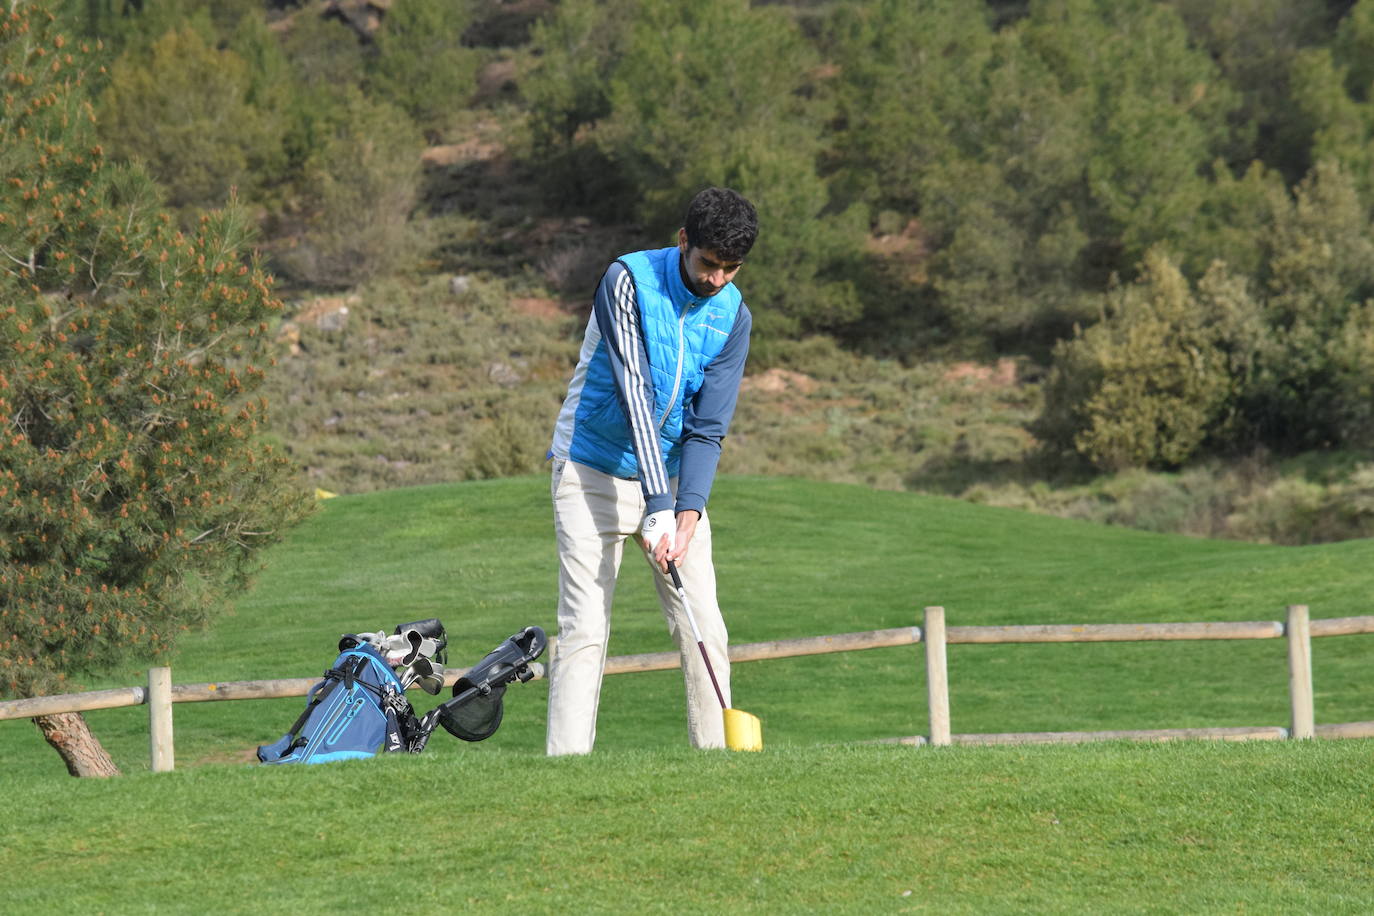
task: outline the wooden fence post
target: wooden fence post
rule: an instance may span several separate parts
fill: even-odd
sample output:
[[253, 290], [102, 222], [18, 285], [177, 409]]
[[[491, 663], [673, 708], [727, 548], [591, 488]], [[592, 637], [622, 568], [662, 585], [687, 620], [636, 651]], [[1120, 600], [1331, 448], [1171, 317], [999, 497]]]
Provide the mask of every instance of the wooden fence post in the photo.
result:
[[1286, 633], [1288, 653], [1291, 720], [1290, 738], [1295, 739], [1315, 738], [1315, 725], [1309, 609], [1307, 605], [1289, 605], [1287, 609]]
[[170, 667], [155, 667], [149, 669], [147, 700], [149, 712], [150, 758], [152, 772], [166, 772], [174, 769], [174, 758], [172, 696]]
[[945, 619], [943, 607], [933, 606], [924, 608], [922, 637], [926, 647], [927, 688], [929, 716], [929, 743], [933, 746], [946, 746], [951, 743]]

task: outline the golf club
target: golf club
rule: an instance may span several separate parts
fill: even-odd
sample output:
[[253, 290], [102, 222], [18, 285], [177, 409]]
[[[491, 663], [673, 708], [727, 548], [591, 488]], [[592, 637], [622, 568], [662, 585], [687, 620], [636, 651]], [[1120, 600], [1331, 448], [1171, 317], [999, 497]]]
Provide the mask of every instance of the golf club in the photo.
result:
[[762, 751], [761, 724], [758, 718], [744, 711], [732, 708], [727, 705], [709, 658], [674, 561], [670, 559], [666, 562], [668, 571], [681, 603], [722, 710], [727, 748], [734, 750]]

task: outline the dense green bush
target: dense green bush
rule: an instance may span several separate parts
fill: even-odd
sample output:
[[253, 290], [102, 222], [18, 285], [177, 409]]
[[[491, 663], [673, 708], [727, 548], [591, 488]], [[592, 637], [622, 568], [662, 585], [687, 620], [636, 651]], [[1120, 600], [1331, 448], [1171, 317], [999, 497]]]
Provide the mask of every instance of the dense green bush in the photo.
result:
[[845, 183], [847, 193], [862, 197], [876, 208], [916, 214], [929, 200], [923, 186], [931, 169], [979, 143], [974, 134], [981, 119], [969, 116], [982, 110], [988, 98], [987, 73], [992, 64], [995, 35], [983, 10], [955, 1], [914, 3], [896, 0], [842, 4], [828, 23], [823, 45], [840, 67], [835, 93], [844, 122], [831, 140], [844, 165], [838, 180]]
[[299, 227], [298, 233], [276, 251], [281, 268], [300, 283], [321, 288], [344, 288], [360, 284], [387, 270], [401, 271], [418, 260], [417, 239], [409, 219], [419, 200], [422, 139], [413, 122], [394, 106], [355, 92], [338, 109], [303, 165], [297, 208], [289, 224]]
[[1351, 419], [1362, 416], [1367, 404], [1361, 396], [1360, 374], [1370, 363], [1359, 342], [1367, 340], [1368, 308], [1360, 304], [1374, 294], [1374, 250], [1367, 207], [1359, 197], [1349, 174], [1335, 162], [1322, 162], [1294, 193], [1275, 205], [1275, 218], [1267, 237], [1266, 263], [1262, 275], [1266, 287], [1265, 320], [1268, 331], [1261, 350], [1258, 376], [1245, 393], [1244, 408], [1262, 441], [1279, 451], [1367, 442], [1368, 432]]
[[966, 336], [988, 338], [1013, 347], [1052, 340], [1091, 315], [1090, 303], [1114, 271], [1128, 276], [1148, 248], [1161, 243], [1190, 250], [1194, 215], [1207, 197], [1206, 167], [1225, 145], [1227, 112], [1236, 104], [1207, 55], [1191, 47], [1184, 25], [1167, 6], [1143, 0], [1121, 3], [1068, 2], [1033, 5], [1028, 16], [994, 34], [986, 18], [964, 4], [937, 0], [916, 4], [880, 0], [847, 6], [836, 18], [835, 53], [841, 63], [838, 91], [844, 118], [833, 142], [846, 184], [881, 206], [918, 218], [930, 240], [929, 282], [950, 322]]
[[1136, 283], [1111, 295], [1105, 319], [1083, 330], [1057, 347], [1054, 371], [1047, 386], [1045, 415], [1039, 427], [1049, 441], [1070, 446], [1100, 467], [1112, 470], [1153, 465], [1178, 466], [1190, 458], [1220, 421], [1237, 394], [1237, 374], [1247, 358], [1254, 307], [1218, 266], [1195, 292], [1180, 271], [1159, 251], [1147, 256], [1144, 276]]
[[79, 34], [99, 39], [117, 55], [129, 50], [144, 50], [167, 33], [191, 25], [212, 45], [216, 45], [233, 31], [243, 17], [261, 17], [267, 5], [257, 0], [159, 0], [153, 3], [142, 0], [53, 0], [48, 6]]
[[[721, 185], [736, 188], [754, 201], [762, 213], [760, 240], [750, 258], [748, 295], [766, 322], [788, 332], [840, 326], [858, 317], [860, 307], [847, 274], [857, 257], [862, 226], [855, 214], [826, 213], [831, 202], [828, 187], [817, 171], [826, 108], [813, 99], [818, 57], [784, 10], [721, 0], [686, 5], [665, 0], [637, 0], [629, 17], [613, 18], [627, 9], [574, 2], [560, 5], [555, 21], [536, 34], [543, 47], [540, 68], [528, 83], [538, 135], [561, 147], [565, 162], [581, 165], [598, 158], [615, 170], [622, 187], [623, 212], [646, 226], [649, 236], [670, 245], [688, 199], [704, 186]], [[599, 37], [606, 32], [623, 32], [615, 41]], [[572, 151], [584, 144], [594, 148], [577, 155]]]
[[519, 78], [526, 107], [531, 139], [525, 155], [541, 166], [537, 171], [545, 197], [556, 207], [578, 209], [609, 220], [616, 218], [629, 192], [599, 150], [585, 136], [597, 122], [611, 114], [610, 79], [628, 41], [630, 30], [616, 25], [630, 20], [638, 0], [613, 0], [607, 3], [570, 0], [560, 3], [556, 13], [539, 21], [531, 31], [531, 53]]
[[340, 99], [363, 86], [367, 55], [355, 32], [338, 18], [319, 15], [317, 10], [304, 9], [291, 16], [288, 28], [279, 34], [282, 47], [291, 64], [295, 82], [309, 94], [314, 94], [326, 99]]
[[1370, 83], [1358, 84], [1359, 74], [1365, 73], [1372, 43], [1360, 33], [1369, 26], [1351, 26], [1358, 18], [1370, 18], [1367, 4], [1360, 4], [1343, 24], [1334, 47], [1317, 47], [1304, 50], [1295, 60], [1291, 69], [1293, 104], [1310, 133], [1309, 160], [1314, 164], [1323, 160], [1338, 161], [1354, 176], [1357, 190], [1367, 197], [1374, 188], [1374, 179], [1371, 175], [1374, 158], [1368, 147], [1368, 139], [1374, 127], [1374, 102], [1369, 97]]
[[101, 97], [99, 116], [102, 139], [122, 157], [142, 160], [166, 192], [169, 205], [179, 209], [216, 208], [226, 203], [232, 190], [239, 189], [246, 199], [253, 199], [264, 182], [279, 174], [284, 164], [281, 136], [271, 119], [248, 100], [254, 78], [247, 63], [232, 50], [215, 48], [194, 28], [184, 27], [166, 33], [147, 49], [126, 51], [112, 66], [109, 85]]
[[1366, 300], [1374, 291], [1374, 246], [1369, 239], [1369, 218], [1345, 170], [1330, 162], [1321, 164], [1291, 195], [1271, 185], [1265, 190], [1263, 233], [1256, 235], [1257, 277], [1250, 283], [1218, 262], [1193, 288], [1184, 275], [1158, 256], [1146, 259], [1144, 283], [1111, 299], [1102, 321], [1077, 331], [1073, 338], [1058, 345], [1039, 430], [1050, 443], [1077, 451], [1102, 468], [1178, 466], [1200, 453], [1240, 453], [1259, 444], [1280, 453], [1327, 447], [1359, 447], [1370, 441], [1371, 307]]
[[406, 111], [425, 134], [441, 136], [456, 113], [466, 108], [475, 89], [475, 77], [478, 61], [477, 52], [462, 45], [462, 35], [473, 19], [468, 0], [401, 0], [390, 7], [376, 35], [376, 53], [367, 63], [368, 82], [373, 95]]
[[1170, 0], [1187, 25], [1193, 41], [1208, 51], [1225, 82], [1239, 95], [1239, 105], [1229, 117], [1230, 136], [1223, 157], [1226, 162], [1242, 167], [1251, 162], [1262, 162], [1295, 183], [1312, 167], [1311, 146], [1313, 124], [1307, 121], [1296, 102], [1293, 70], [1299, 55], [1312, 46], [1331, 40], [1331, 5], [1287, 0], [1247, 0], [1243, 2], [1217, 2], [1213, 0]]

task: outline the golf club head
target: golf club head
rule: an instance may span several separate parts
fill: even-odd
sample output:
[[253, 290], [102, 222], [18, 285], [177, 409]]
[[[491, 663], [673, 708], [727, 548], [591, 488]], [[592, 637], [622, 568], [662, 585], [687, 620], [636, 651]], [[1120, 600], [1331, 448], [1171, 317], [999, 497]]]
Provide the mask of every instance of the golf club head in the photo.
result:
[[436, 665], [430, 660], [426, 658], [418, 658], [411, 664], [410, 669], [414, 676], [414, 680], [419, 683], [422, 690], [431, 695], [437, 695], [443, 687], [444, 677], [444, 668], [440, 665]]

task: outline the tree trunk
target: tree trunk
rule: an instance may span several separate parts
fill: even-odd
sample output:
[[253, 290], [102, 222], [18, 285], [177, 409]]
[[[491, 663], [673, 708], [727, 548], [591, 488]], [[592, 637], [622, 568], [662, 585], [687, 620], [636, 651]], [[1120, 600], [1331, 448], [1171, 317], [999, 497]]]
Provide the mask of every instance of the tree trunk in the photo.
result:
[[90, 730], [83, 716], [79, 713], [59, 713], [50, 715], [34, 717], [33, 721], [45, 739], [60, 755], [72, 777], [106, 777], [122, 775], [120, 771], [99, 741]]

